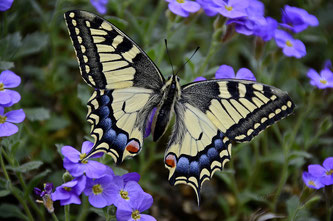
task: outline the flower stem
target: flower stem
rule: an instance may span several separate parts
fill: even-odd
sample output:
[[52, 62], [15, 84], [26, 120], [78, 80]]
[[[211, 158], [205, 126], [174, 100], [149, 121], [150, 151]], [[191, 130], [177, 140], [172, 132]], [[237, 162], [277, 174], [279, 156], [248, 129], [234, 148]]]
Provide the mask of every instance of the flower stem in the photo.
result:
[[199, 76], [203, 74], [206, 69], [211, 58], [217, 51], [219, 47], [217, 47], [219, 43], [220, 42], [216, 39], [219, 39], [219, 36], [221, 36], [223, 27], [216, 29], [213, 34], [212, 37], [210, 46], [204, 61], [203, 62], [199, 68], [196, 74], [196, 76]]
[[65, 205], [64, 208], [65, 217], [65, 221], [70, 221], [70, 205]]
[[332, 190], [332, 188], [329, 188], [327, 185], [324, 189], [325, 195], [326, 212], [326, 221], [331, 221], [331, 218], [332, 208], [330, 208], [330, 199], [329, 194], [330, 196], [329, 189]]
[[51, 214], [54, 221], [58, 221], [58, 219], [55, 213], [54, 212]]

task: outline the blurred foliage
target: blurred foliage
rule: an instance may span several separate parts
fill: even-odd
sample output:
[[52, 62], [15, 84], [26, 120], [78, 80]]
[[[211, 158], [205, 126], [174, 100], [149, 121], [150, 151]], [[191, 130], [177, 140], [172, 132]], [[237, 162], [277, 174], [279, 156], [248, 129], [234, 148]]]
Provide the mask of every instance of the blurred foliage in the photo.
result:
[[[294, 100], [297, 106], [294, 114], [269, 128], [250, 143], [234, 144], [232, 151], [233, 157], [223, 172], [217, 172], [212, 180], [203, 185], [201, 207], [196, 206], [195, 194], [190, 187], [183, 185], [171, 187], [168, 182], [168, 171], [164, 167], [163, 158], [170, 131], [158, 142], [154, 143], [150, 137], [145, 140], [144, 148], [138, 157], [127, 160], [120, 166], [115, 166], [110, 156], [104, 156], [102, 162], [113, 166], [117, 174], [125, 173], [120, 169], [139, 172], [142, 177], [140, 183], [146, 191], [154, 196], [154, 204], [149, 213], [161, 221], [174, 220], [267, 220], [271, 219], [304, 220], [325, 220], [330, 209], [325, 198], [332, 199], [332, 188], [327, 188], [325, 193], [321, 190], [316, 191], [306, 188], [301, 177], [308, 164], [321, 163], [326, 158], [333, 155], [333, 135], [332, 125], [333, 89], [319, 90], [310, 86], [306, 73], [310, 67], [320, 71], [325, 60], [333, 58], [333, 2], [326, 0], [278, 0], [274, 1], [264, 0], [267, 15], [280, 20], [281, 9], [286, 4], [303, 8], [318, 17], [320, 24], [297, 35], [307, 46], [307, 55], [301, 59], [284, 57], [273, 41], [266, 43], [258, 56], [256, 38], [235, 34], [225, 42], [221, 41], [221, 33], [213, 36], [214, 30], [213, 25], [215, 18], [207, 16], [202, 12], [183, 19], [170, 14], [165, 1], [149, 0], [109, 0], [108, 13], [103, 17], [119, 27], [139, 44], [156, 63], [166, 77], [172, 73], [165, 51], [164, 39], [168, 39], [168, 46], [174, 67], [180, 68], [198, 45], [200, 49], [181, 73], [182, 83], [189, 83], [199, 76], [212, 77], [219, 66], [223, 64], [231, 65], [237, 70], [242, 67], [247, 67], [255, 73], [258, 81], [272, 85], [287, 91]], [[64, 12], [73, 9], [79, 9], [96, 12], [88, 0], [27, 0], [23, 1], [15, 0], [11, 10], [0, 13], [0, 71], [10, 69], [22, 77], [22, 82], [18, 90], [23, 97], [19, 104], [26, 112], [27, 118], [21, 126], [18, 134], [1, 140], [3, 159], [12, 182], [8, 183], [2, 171], [0, 181], [0, 216], [2, 220], [14, 218], [24, 220], [34, 217], [38, 220], [48, 220], [52, 218], [41, 205], [36, 205], [32, 190], [36, 186], [41, 187], [44, 182], [53, 182], [56, 186], [62, 184], [61, 177], [64, 172], [59, 148], [64, 144], [80, 148], [83, 141], [89, 137], [90, 125], [84, 118], [87, 112], [86, 103], [92, 91], [81, 79], [74, 51], [63, 18]], [[89, 209], [87, 198], [83, 196], [83, 205], [71, 205], [72, 220], [96, 219], [105, 215], [105, 211], [93, 208]], [[63, 210], [56, 201], [55, 212], [61, 220]], [[214, 53], [208, 54], [214, 41]], [[25, 201], [17, 202], [20, 197]]]

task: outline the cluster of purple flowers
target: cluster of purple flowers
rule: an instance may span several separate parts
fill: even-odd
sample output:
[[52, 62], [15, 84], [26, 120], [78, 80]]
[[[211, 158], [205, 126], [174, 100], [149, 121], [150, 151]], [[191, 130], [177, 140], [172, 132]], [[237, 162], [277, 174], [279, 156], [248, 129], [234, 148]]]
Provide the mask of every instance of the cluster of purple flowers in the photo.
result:
[[333, 157], [328, 157], [328, 158], [324, 160], [323, 165], [315, 164], [309, 165], [308, 168], [308, 172], [303, 172], [303, 180], [306, 185], [311, 188], [318, 189], [319, 189], [325, 186], [332, 185], [333, 183]]
[[[138, 183], [140, 176], [138, 173], [130, 173], [119, 176], [115, 175], [111, 168], [99, 162], [92, 160], [84, 160], [85, 156], [89, 153], [93, 146], [93, 142], [85, 141], [82, 146], [81, 152], [70, 146], [64, 146], [61, 151], [64, 156], [63, 165], [65, 169], [75, 178], [57, 187], [54, 193], [51, 193], [52, 200], [55, 201], [60, 200], [60, 205], [75, 204], [82, 204], [79, 196], [83, 193], [87, 196], [91, 205], [97, 208], [101, 208], [112, 205], [117, 206], [117, 213], [116, 211], [117, 220], [145, 220], [150, 221], [155, 219], [154, 217], [140, 213], [150, 208], [153, 202], [153, 199], [151, 195], [143, 191], [141, 187]], [[102, 156], [104, 153], [98, 153], [90, 158], [96, 158]]]
[[[256, 81], [256, 79], [254, 75], [250, 70], [246, 68], [242, 68], [238, 70], [236, 74], [235, 73], [234, 69], [230, 66], [226, 65], [221, 65], [215, 74], [215, 79], [238, 79], [245, 80]], [[194, 82], [199, 81], [205, 80], [207, 79], [201, 76], [195, 79]]]
[[[208, 16], [214, 16], [218, 14], [228, 18], [227, 25], [234, 25], [236, 32], [246, 35], [252, 35], [260, 37], [265, 41], [268, 41], [274, 38], [278, 47], [280, 47], [285, 55], [300, 58], [306, 55], [306, 49], [304, 44], [300, 40], [294, 39], [290, 33], [298, 33], [304, 30], [309, 26], [317, 26], [319, 23], [316, 17], [303, 9], [286, 5], [282, 11], [282, 23], [278, 23], [274, 18], [264, 16], [264, 4], [258, 0], [199, 0], [195, 1], [179, 0], [165, 0], [170, 3], [168, 4], [169, 10], [175, 14], [185, 17], [187, 17], [190, 13], [197, 12], [201, 7]], [[280, 27], [284, 29], [277, 29]]]
[[8, 108], [20, 101], [21, 97], [19, 93], [8, 88], [13, 88], [18, 87], [21, 81], [21, 78], [13, 72], [9, 70], [4, 70], [6, 71], [1, 72], [0, 77], [0, 137], [5, 137], [10, 136], [18, 132], [18, 127], [13, 123], [21, 123], [25, 118], [25, 114], [22, 109], [9, 111], [10, 112], [5, 113], [5, 108]]
[[333, 88], [333, 78], [332, 65], [331, 61], [327, 60], [329, 61], [326, 61], [323, 69], [321, 71], [319, 75], [318, 72], [311, 68], [308, 72], [307, 75], [310, 79], [310, 84], [317, 87], [317, 88], [322, 89], [329, 88]]

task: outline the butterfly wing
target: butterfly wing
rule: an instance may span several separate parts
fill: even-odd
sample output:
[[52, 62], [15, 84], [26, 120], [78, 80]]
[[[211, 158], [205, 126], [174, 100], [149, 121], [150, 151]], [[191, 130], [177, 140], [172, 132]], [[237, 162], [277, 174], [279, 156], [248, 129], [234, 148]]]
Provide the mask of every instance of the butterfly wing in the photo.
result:
[[106, 152], [112, 156], [116, 163], [120, 163], [128, 156], [134, 156], [140, 151], [143, 143], [143, 136], [148, 116], [151, 111], [157, 104], [161, 98], [160, 90], [165, 81], [162, 75], [155, 65], [145, 53], [137, 44], [112, 24], [94, 14], [83, 11], [69, 11], [64, 15], [72, 42], [74, 46], [80, 69], [81, 74], [86, 83], [96, 89], [88, 103], [88, 112], [87, 119], [91, 124], [91, 134], [95, 139], [94, 147], [86, 158], [98, 152]]
[[141, 87], [154, 90], [160, 90], [164, 83], [164, 78], [156, 66], [139, 46], [119, 29], [107, 21], [96, 15], [88, 12], [75, 10], [66, 12], [64, 16], [72, 42], [74, 46], [82, 76], [87, 84], [97, 89], [115, 89], [129, 87]]
[[165, 165], [169, 170], [169, 180], [173, 186], [182, 182], [193, 187], [199, 200], [201, 186], [204, 181], [210, 179], [216, 170], [221, 170], [224, 166], [224, 164], [230, 160], [231, 152], [231, 140], [239, 142], [249, 141], [267, 127], [290, 114], [294, 110], [294, 105], [287, 93], [273, 87], [251, 81], [235, 80], [230, 79], [228, 80], [211, 80], [193, 83], [183, 86], [181, 97], [175, 106], [176, 118], [176, 124], [167, 150], [165, 156]]

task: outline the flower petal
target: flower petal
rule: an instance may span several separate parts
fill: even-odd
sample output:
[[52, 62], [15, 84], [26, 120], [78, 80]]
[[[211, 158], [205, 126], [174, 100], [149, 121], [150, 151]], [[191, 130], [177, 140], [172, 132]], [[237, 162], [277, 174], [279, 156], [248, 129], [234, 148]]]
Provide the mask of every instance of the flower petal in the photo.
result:
[[323, 165], [326, 170], [330, 170], [333, 169], [333, 157], [329, 157], [324, 160]]
[[78, 163], [80, 160], [80, 155], [81, 153], [77, 150], [74, 148], [70, 146], [64, 146], [61, 148], [61, 152], [65, 157], [66, 158], [70, 161], [74, 163]]
[[93, 143], [89, 141], [84, 141], [86, 142], [83, 142], [81, 150], [81, 153], [89, 153], [91, 149], [92, 149], [94, 144]]
[[18, 127], [15, 125], [11, 123], [7, 122], [6, 122], [2, 124], [0, 124], [0, 137], [3, 137], [10, 136], [18, 132]]
[[221, 65], [217, 71], [215, 75], [215, 78], [218, 79], [231, 79], [235, 78], [235, 73], [232, 67], [227, 65]]
[[5, 11], [9, 9], [11, 7], [14, 0], [3, 0], [1, 1], [0, 2], [0, 11]]
[[2, 90], [4, 91], [0, 91], [0, 99], [1, 97], [0, 101], [0, 105], [4, 105], [3, 106], [7, 104], [11, 103], [11, 97], [9, 93], [8, 94], [8, 90]]
[[156, 221], [156, 219], [152, 216], [145, 214], [140, 214], [140, 221]]
[[201, 76], [198, 77], [193, 80], [193, 82], [202, 81], [206, 80], [207, 79]]
[[326, 172], [325, 168], [318, 164], [312, 164], [314, 165], [309, 165], [308, 168], [309, 173], [313, 176], [318, 177], [324, 176]]
[[7, 121], [13, 123], [21, 123], [25, 118], [25, 114], [23, 110], [24, 109], [20, 109], [18, 110], [14, 110], [7, 113], [4, 115], [7, 117]]
[[191, 1], [185, 1], [185, 2], [181, 4], [182, 8], [186, 11], [193, 13], [198, 11], [199, 9], [200, 11], [200, 6], [197, 2]]
[[121, 176], [123, 179], [125, 183], [126, 183], [130, 181], [132, 181], [139, 182], [140, 178], [140, 174], [139, 174], [135, 172], [130, 172], [132, 173], [128, 173]]
[[256, 81], [256, 79], [254, 75], [249, 69], [245, 68], [240, 68], [242, 69], [239, 69], [236, 75], [236, 78], [239, 79], [247, 80]]
[[65, 200], [60, 200], [60, 205], [62, 206], [72, 204], [81, 204], [81, 200], [80, 200], [79, 196], [78, 196], [74, 194], [72, 194], [70, 198]]
[[17, 92], [13, 90], [6, 89], [4, 90], [10, 97], [10, 102], [4, 105], [5, 107], [9, 107], [13, 105], [14, 104], [15, 104], [20, 101], [21, 97], [21, 95]]
[[91, 160], [89, 160], [88, 163], [84, 164], [86, 176], [90, 178], [99, 178], [104, 176], [105, 175], [106, 167], [105, 165], [99, 162]]
[[103, 198], [101, 194], [100, 195], [96, 195], [92, 194], [90, 195], [89, 196], [89, 201], [91, 205], [97, 208], [103, 208], [103, 207], [107, 206], [107, 200]]
[[1, 72], [0, 77], [0, 83], [3, 83], [5, 88], [14, 88], [18, 86], [21, 82], [21, 78], [13, 72], [9, 70], [4, 70], [6, 71]]
[[189, 12], [188, 12], [184, 10], [183, 9], [180, 4], [181, 3], [174, 2], [170, 2], [168, 6], [169, 10], [173, 13], [183, 17], [187, 17], [189, 16]]

